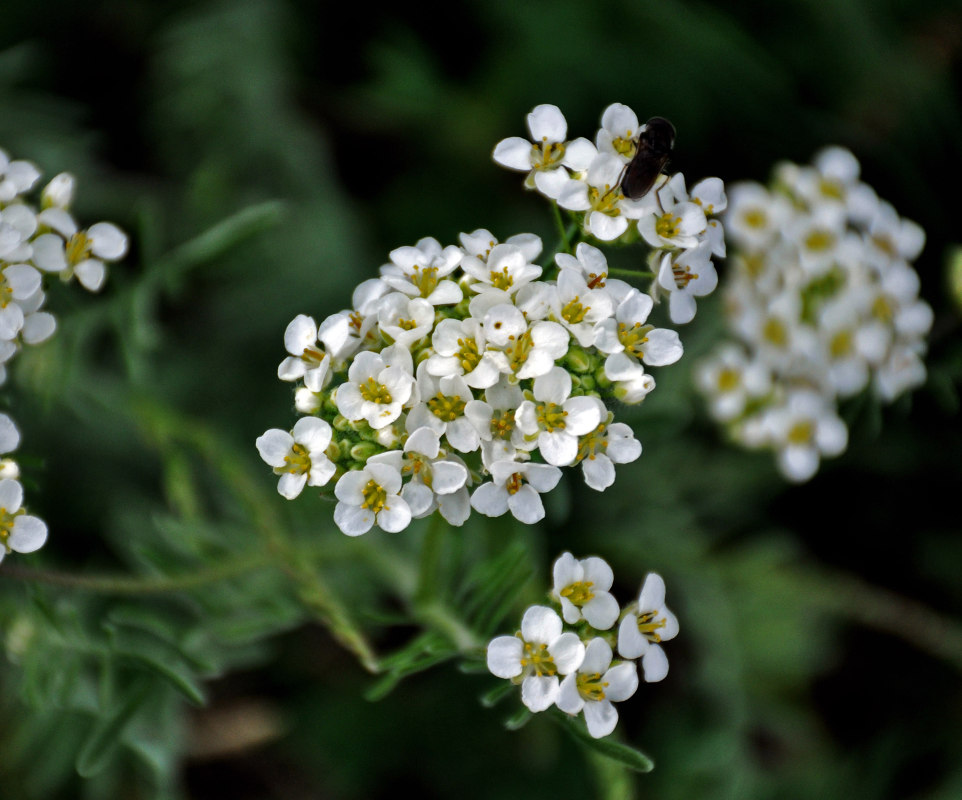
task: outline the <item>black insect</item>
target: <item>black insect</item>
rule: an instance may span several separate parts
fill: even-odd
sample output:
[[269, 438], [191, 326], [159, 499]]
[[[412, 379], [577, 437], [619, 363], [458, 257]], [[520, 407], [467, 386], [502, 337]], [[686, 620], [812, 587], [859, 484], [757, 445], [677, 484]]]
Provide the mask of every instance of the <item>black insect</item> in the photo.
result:
[[643, 130], [639, 135], [635, 154], [624, 170], [620, 183], [621, 192], [630, 200], [638, 200], [649, 192], [666, 165], [674, 145], [676, 131], [671, 122], [661, 117], [653, 117], [646, 122]]

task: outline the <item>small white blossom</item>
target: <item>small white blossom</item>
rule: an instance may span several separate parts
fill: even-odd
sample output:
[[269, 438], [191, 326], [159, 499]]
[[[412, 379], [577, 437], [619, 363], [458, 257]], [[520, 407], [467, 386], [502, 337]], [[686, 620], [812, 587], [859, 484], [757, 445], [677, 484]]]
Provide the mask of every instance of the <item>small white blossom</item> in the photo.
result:
[[397, 532], [407, 527], [412, 517], [410, 506], [400, 495], [402, 480], [399, 468], [389, 463], [380, 463], [371, 458], [362, 470], [347, 472], [340, 478], [335, 486], [335, 495], [339, 501], [334, 512], [334, 520], [342, 532], [350, 536], [362, 535], [376, 525], [386, 532]]
[[22, 508], [23, 496], [23, 489], [15, 479], [1, 479], [0, 484], [0, 562], [8, 552], [30, 553], [38, 550], [47, 540], [47, 525], [37, 517], [25, 514]]
[[525, 613], [517, 636], [500, 636], [492, 640], [487, 646], [487, 667], [494, 675], [521, 683], [523, 703], [533, 712], [544, 711], [556, 702], [560, 690], [559, 675], [568, 675], [578, 669], [585, 656], [585, 647], [576, 634], [562, 631], [562, 621], [552, 609], [542, 606], [531, 606]]
[[270, 429], [256, 440], [256, 446], [263, 460], [274, 468], [274, 472], [279, 475], [278, 492], [288, 500], [298, 496], [306, 485], [324, 486], [334, 474], [335, 466], [324, 453], [332, 439], [332, 429], [326, 421], [313, 417], [304, 417], [296, 422], [291, 433], [278, 429]]
[[590, 557], [579, 560], [574, 558], [571, 553], [565, 552], [553, 564], [553, 586], [552, 595], [560, 602], [564, 621], [572, 625], [584, 618], [595, 630], [606, 630], [612, 627], [617, 619], [620, 611], [619, 605], [610, 591], [614, 579], [611, 567], [600, 557]]
[[629, 699], [637, 690], [639, 683], [637, 667], [631, 660], [611, 665], [613, 653], [609, 644], [603, 638], [594, 638], [588, 642], [582, 663], [576, 672], [568, 674], [561, 683], [556, 704], [563, 712], [573, 715], [583, 712], [589, 734], [594, 738], [601, 738], [610, 734], [617, 725], [618, 713], [613, 704]]
[[618, 652], [622, 657], [632, 659], [641, 657], [645, 682], [656, 682], [662, 680], [668, 673], [668, 662], [660, 643], [674, 638], [679, 630], [678, 620], [665, 604], [665, 583], [658, 573], [649, 573], [644, 582], [637, 602], [621, 621], [618, 633]]

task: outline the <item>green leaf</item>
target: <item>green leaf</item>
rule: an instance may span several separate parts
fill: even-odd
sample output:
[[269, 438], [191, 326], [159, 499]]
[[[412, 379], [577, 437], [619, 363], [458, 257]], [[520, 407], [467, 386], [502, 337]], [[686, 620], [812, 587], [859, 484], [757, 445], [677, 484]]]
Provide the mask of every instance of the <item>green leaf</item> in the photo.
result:
[[120, 627], [111, 627], [112, 651], [119, 656], [136, 662], [163, 678], [195, 705], [202, 706], [206, 703], [205, 694], [202, 687], [195, 678], [192, 670], [179, 650], [171, 644], [146, 631]]
[[97, 720], [77, 758], [76, 765], [77, 772], [84, 778], [90, 778], [102, 772], [119, 748], [121, 743], [121, 738], [129, 722], [148, 697], [151, 681], [141, 680], [137, 686], [130, 691], [125, 701]]
[[515, 685], [509, 682], [504, 682], [480, 696], [480, 703], [486, 708], [490, 708], [494, 706], [517, 688]]
[[550, 715], [552, 719], [559, 723], [580, 743], [593, 751], [618, 762], [632, 770], [645, 773], [651, 771], [654, 767], [654, 762], [644, 753], [630, 746], [607, 737], [599, 739], [592, 737], [581, 719], [559, 711]]

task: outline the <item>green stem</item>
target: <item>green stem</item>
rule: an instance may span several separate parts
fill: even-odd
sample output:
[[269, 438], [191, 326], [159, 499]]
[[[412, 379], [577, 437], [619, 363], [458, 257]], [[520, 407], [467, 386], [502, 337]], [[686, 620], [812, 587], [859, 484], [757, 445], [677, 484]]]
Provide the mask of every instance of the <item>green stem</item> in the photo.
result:
[[247, 572], [271, 565], [275, 560], [266, 554], [258, 553], [222, 563], [215, 566], [176, 576], [146, 577], [99, 575], [81, 575], [60, 571], [28, 568], [9, 564], [0, 568], [0, 576], [33, 583], [43, 583], [83, 591], [106, 594], [127, 595], [159, 594], [193, 589], [238, 576]]
[[798, 578], [799, 588], [811, 602], [838, 616], [851, 619], [865, 626], [899, 637], [931, 655], [951, 663], [956, 668], [962, 671], [962, 626], [956, 621], [937, 612], [925, 605], [886, 589], [871, 585], [854, 576], [837, 572], [803, 575]]
[[650, 278], [652, 279], [656, 277], [653, 272], [637, 270], [630, 270], [618, 268], [609, 268], [608, 274], [612, 277], [622, 277], [631, 279], [644, 278]]
[[418, 585], [415, 596], [416, 603], [427, 603], [437, 598], [440, 593], [440, 572], [439, 568], [444, 544], [445, 536], [448, 525], [439, 512], [435, 511], [431, 519], [422, 544]]

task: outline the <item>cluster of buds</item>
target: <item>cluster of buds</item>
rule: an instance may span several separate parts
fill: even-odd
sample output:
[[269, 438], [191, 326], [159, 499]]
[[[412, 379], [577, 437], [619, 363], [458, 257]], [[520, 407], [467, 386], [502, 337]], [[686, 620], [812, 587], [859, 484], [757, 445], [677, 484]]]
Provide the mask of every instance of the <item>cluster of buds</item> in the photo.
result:
[[[535, 523], [546, 515], [541, 495], [558, 485], [564, 467], [580, 465], [587, 485], [601, 492], [615, 481], [615, 465], [634, 461], [643, 449], [627, 425], [615, 421], [610, 405], [640, 403], [656, 384], [646, 368], [671, 365], [684, 353], [677, 332], [648, 324], [654, 297], [610, 275], [605, 254], [585, 241], [549, 260], [547, 269], [534, 263], [542, 253], [542, 240], [533, 234], [518, 234], [501, 243], [486, 229], [460, 235], [460, 246], [443, 246], [433, 237], [393, 250], [379, 277], [362, 282], [354, 292], [352, 308], [329, 316], [318, 325], [313, 317], [301, 314], [288, 325], [284, 342], [289, 355], [279, 366], [278, 377], [296, 383], [295, 406], [303, 416], [290, 431], [271, 429], [256, 440], [261, 457], [279, 474], [278, 492], [291, 500], [307, 486], [334, 488], [336, 524], [348, 535], [361, 535], [375, 526], [392, 533], [437, 510], [450, 524], [463, 525], [473, 509], [491, 517], [511, 512], [520, 522]], [[701, 248], [707, 254], [720, 248], [702, 204], [687, 201], [669, 205], [684, 221], [696, 216], [698, 224], [660, 240], [653, 256], [673, 263]], [[661, 177], [665, 200], [683, 190], [684, 179]], [[725, 205], [720, 180], [711, 195], [714, 211]], [[535, 185], [550, 172], [533, 168]], [[611, 197], [624, 199], [616, 182]]]
[[[43, 309], [45, 302], [45, 282], [50, 274], [56, 274], [65, 282], [75, 278], [88, 291], [98, 291], [106, 278], [106, 262], [121, 258], [127, 251], [127, 237], [112, 223], [100, 222], [85, 230], [79, 228], [69, 211], [74, 192], [75, 179], [67, 173], [58, 174], [41, 190], [39, 207], [27, 201], [42, 174], [31, 162], [11, 159], [0, 149], [0, 386], [7, 381], [7, 362], [25, 345], [35, 345], [49, 338], [57, 328], [54, 316]], [[43, 545], [47, 535], [46, 525], [39, 519], [26, 514], [22, 507], [23, 489], [18, 482], [19, 470], [14, 460], [4, 457], [0, 464], [0, 561], [9, 551], [31, 552]], [[12, 418], [0, 413], [0, 456], [6, 456], [19, 445], [20, 435]]]
[[542, 712], [553, 706], [570, 715], [584, 714], [589, 734], [596, 739], [609, 735], [618, 723], [618, 712], [614, 705], [633, 696], [639, 686], [638, 659], [646, 682], [660, 681], [668, 674], [668, 660], [660, 643], [675, 637], [679, 629], [677, 619], [665, 604], [665, 581], [656, 573], [648, 573], [637, 599], [622, 610], [610, 590], [614, 581], [611, 568], [602, 558], [592, 557], [580, 560], [565, 552], [554, 562], [552, 598], [561, 615], [553, 607], [536, 605], [528, 608], [522, 619], [520, 631], [513, 636], [498, 636], [487, 645], [487, 666], [494, 675], [521, 685], [521, 700], [531, 712]]
[[924, 231], [915, 223], [903, 218], [859, 178], [860, 164], [849, 151], [833, 146], [818, 153], [810, 167], [787, 163], [777, 166], [771, 187], [749, 182], [732, 186], [726, 224], [732, 252], [724, 302], [729, 329], [736, 341], [725, 342], [696, 369], [696, 383], [708, 399], [711, 414], [727, 427], [734, 440], [747, 447], [774, 450], [780, 470], [789, 481], [802, 482], [816, 474], [821, 457], [838, 455], [847, 447], [847, 429], [837, 412], [837, 402], [869, 388], [885, 402], [924, 382], [926, 373], [922, 358], [933, 317], [931, 308], [919, 298], [919, 278], [911, 264], [924, 246]]

